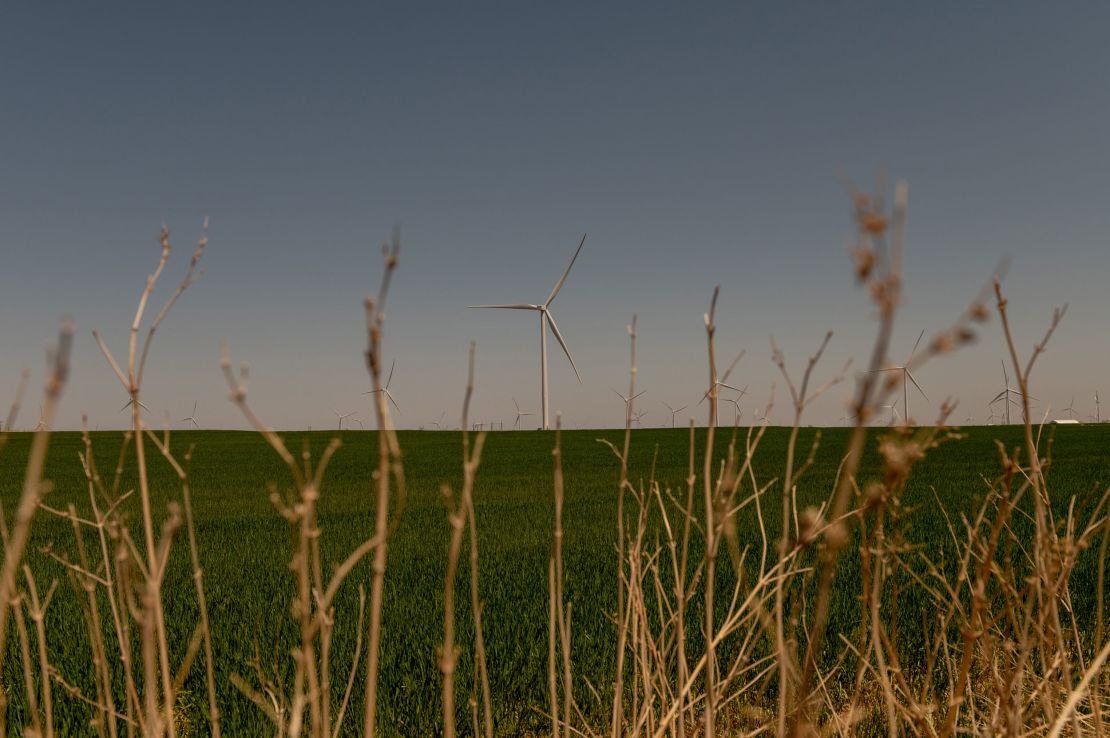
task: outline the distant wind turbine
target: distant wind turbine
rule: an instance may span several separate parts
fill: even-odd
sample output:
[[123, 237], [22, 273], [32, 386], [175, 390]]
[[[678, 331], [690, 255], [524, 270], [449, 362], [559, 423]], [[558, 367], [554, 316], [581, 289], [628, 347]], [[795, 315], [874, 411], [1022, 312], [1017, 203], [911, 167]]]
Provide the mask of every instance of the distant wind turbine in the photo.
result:
[[632, 403], [641, 396], [646, 393], [646, 389], [629, 397], [624, 395], [615, 389], [611, 387], [610, 388], [617, 396], [621, 398], [625, 405], [625, 416], [626, 422], [630, 422], [633, 418], [632, 409]]
[[200, 428], [195, 417], [196, 412], [197, 408], [197, 401], [195, 401], [194, 406], [191, 413], [188, 417], [181, 419], [180, 423], [181, 422], [186, 422], [191, 423], [194, 428]]
[[515, 398], [512, 398], [516, 413], [516, 416], [514, 424], [514, 430], [520, 430], [521, 418], [534, 415], [534, 413], [527, 411], [522, 411]]
[[380, 391], [393, 405], [399, 414], [401, 412], [399, 407], [392, 395], [389, 389], [395, 366], [395, 360], [392, 361], [390, 371], [385, 384], [380, 390], [370, 390], [361, 394], [375, 394]]
[[[908, 383], [912, 383], [928, 402], [928, 398], [906, 365], [899, 366], [891, 366], [878, 370], [879, 372], [902, 371], [903, 405], [904, 416], [909, 423], [910, 414], [908, 406]], [[916, 352], [924, 333], [924, 328], [920, 334], [911, 351], [910, 355], [913, 356]]]
[[888, 424], [889, 426], [893, 426], [899, 415], [896, 402], [891, 403], [886, 405], [879, 405], [880, 409], [889, 409], [891, 412], [890, 420]]
[[676, 415], [686, 409], [687, 406], [683, 406], [676, 409], [671, 407], [667, 402], [661, 402], [666, 406], [669, 411], [671, 415], [672, 421], [672, 428], [676, 427], [675, 426], [675, 419]]
[[642, 427], [642, 420], [648, 413], [648, 411], [642, 409], [635, 412], [632, 416], [632, 421], [635, 422], [637, 426]]
[[742, 349], [737, 355], [722, 376], [713, 384], [710, 387], [699, 401], [699, 405], [707, 399], [713, 394], [714, 400], [713, 417], [716, 418], [718, 426], [720, 416], [719, 409], [720, 393], [720, 389], [724, 388], [739, 392], [741, 397], [746, 391], [747, 385], [742, 390], [727, 383], [728, 377], [745, 353]]
[[[1005, 408], [1005, 421], [1007, 425], [1011, 424], [1010, 408], [1011, 404], [1017, 405], [1023, 407], [1021, 403], [1012, 396], [1015, 395], [1019, 398], [1023, 396], [1020, 390], [1015, 388], [1010, 387], [1005, 362], [1001, 361], [1002, 368], [1004, 376], [1004, 389], [997, 394], [987, 405], [992, 406], [1001, 400], [1004, 400]], [[1033, 396], [1028, 396], [1028, 399], [1034, 400]]]
[[1096, 412], [1094, 416], [1093, 416], [1096, 423], [1101, 423], [1100, 410], [1100, 400], [1098, 391], [1096, 390], [1094, 394], [1095, 402], [1095, 406]]
[[39, 420], [35, 427], [35, 431], [43, 430], [47, 431], [51, 430], [49, 424], [45, 421], [44, 410], [43, 406], [40, 402], [40, 413]]
[[739, 421], [742, 414], [740, 406], [740, 400], [744, 394], [742, 394], [734, 398], [726, 398], [726, 401], [732, 403], [734, 406], [734, 425], [739, 425]]
[[1063, 411], [1064, 413], [1069, 414], [1072, 419], [1076, 419], [1078, 416], [1078, 412], [1074, 408], [1074, 402], [1075, 398], [1072, 396], [1070, 403]]
[[584, 234], [570, 262], [545, 302], [541, 304], [494, 304], [472, 305], [467, 307], [485, 309], [501, 309], [530, 310], [540, 312], [541, 350], [541, 381], [542, 429], [549, 430], [549, 406], [547, 352], [547, 329], [549, 325], [552, 333], [567, 357], [580, 383], [581, 379], [572, 357], [559, 330], [550, 307], [565, 282], [570, 271], [586, 240], [586, 235]]
[[338, 420], [338, 430], [342, 431], [343, 427], [343, 421], [347, 418], [355, 415], [355, 411], [351, 411], [343, 414], [333, 408], [333, 413], [337, 416]]

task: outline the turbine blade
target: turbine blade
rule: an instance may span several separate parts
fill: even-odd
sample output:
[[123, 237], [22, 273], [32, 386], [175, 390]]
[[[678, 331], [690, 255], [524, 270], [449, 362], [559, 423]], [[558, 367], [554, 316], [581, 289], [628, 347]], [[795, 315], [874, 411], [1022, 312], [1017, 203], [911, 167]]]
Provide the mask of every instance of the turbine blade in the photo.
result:
[[545, 311], [545, 315], [555, 337], [561, 347], [569, 360], [579, 382], [581, 383], [581, 378], [572, 357], [558, 328], [553, 316], [550, 311]]
[[573, 265], [583, 246], [586, 239], [586, 234], [583, 235], [579, 245], [566, 269], [554, 287], [551, 293], [544, 304], [545, 307], [551, 304], [565, 282]]
[[726, 381], [733, 370], [745, 354], [745, 350], [741, 350], [733, 360], [727, 369], [721, 377], [721, 381], [722, 383]]
[[931, 402], [926, 394], [911, 373], [907, 369], [906, 376], [910, 381], [918, 390], [921, 394], [927, 401]]
[[1008, 390], [1003, 390], [996, 395], [992, 400], [988, 402], [988, 406], [992, 405], [999, 401], [1006, 395]]
[[918, 338], [914, 345], [913, 350], [912, 348], [911, 355], [912, 355], [916, 352], [919, 345], [923, 337], [925, 331], [923, 328]]
[[394, 370], [395, 366], [395, 358], [391, 364], [391, 368], [385, 386], [387, 389], [390, 385]]
[[537, 310], [541, 309], [541, 305], [531, 304], [483, 304], [479, 305], [469, 305], [468, 308], [491, 309], [506, 309], [529, 310]]
[[393, 405], [400, 415], [401, 411], [398, 405], [392, 395], [388, 390], [383, 390], [384, 394]]

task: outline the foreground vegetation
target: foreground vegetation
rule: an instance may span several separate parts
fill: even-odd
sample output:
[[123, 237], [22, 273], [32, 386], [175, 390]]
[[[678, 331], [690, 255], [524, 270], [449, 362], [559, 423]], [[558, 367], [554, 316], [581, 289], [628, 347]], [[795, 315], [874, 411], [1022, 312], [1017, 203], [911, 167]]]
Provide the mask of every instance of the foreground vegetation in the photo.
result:
[[[951, 429], [947, 403], [930, 426], [872, 429], [880, 407], [902, 390], [903, 371], [884, 371], [902, 284], [900, 270], [906, 190], [899, 185], [890, 210], [878, 199], [854, 192], [854, 268], [878, 319], [875, 348], [856, 376], [850, 429], [803, 428], [806, 407], [849, 372], [827, 373], [820, 362], [830, 336], [798, 367], [771, 344], [795, 421], [791, 428], [717, 428], [716, 398], [731, 370], [717, 370], [715, 290], [706, 316], [708, 421], [706, 429], [631, 431], [634, 403], [627, 403], [624, 431], [561, 433], [407, 433], [394, 431], [383, 386], [383, 310], [400, 243], [386, 244], [382, 287], [367, 303], [367, 359], [378, 432], [279, 435], [248, 402], [246, 368], [235, 371], [227, 351], [222, 364], [231, 397], [258, 434], [199, 432], [160, 435], [146, 428], [140, 399], [151, 340], [193, 278], [207, 240], [202, 237], [178, 288], [140, 334], [149, 298], [170, 254], [168, 233], [132, 323], [125, 359], [96, 338], [131, 402], [130, 434], [51, 434], [48, 429], [67, 378], [70, 329], [64, 325], [45, 386], [39, 431], [0, 437], [3, 565], [0, 571], [0, 731], [34, 736], [338, 735], [589, 735], [673, 737], [731, 735], [1106, 735], [1108, 727], [1104, 602], [1108, 531], [1104, 427]], [[895, 366], [908, 369], [973, 342], [994, 309], [1003, 327], [1022, 418], [1030, 418], [1030, 376], [1064, 312], [1056, 311], [1041, 341], [1027, 351], [1014, 344], [998, 277], [947, 326]], [[628, 397], [636, 397], [636, 333], [632, 319]], [[467, 429], [474, 350], [460, 424]]]

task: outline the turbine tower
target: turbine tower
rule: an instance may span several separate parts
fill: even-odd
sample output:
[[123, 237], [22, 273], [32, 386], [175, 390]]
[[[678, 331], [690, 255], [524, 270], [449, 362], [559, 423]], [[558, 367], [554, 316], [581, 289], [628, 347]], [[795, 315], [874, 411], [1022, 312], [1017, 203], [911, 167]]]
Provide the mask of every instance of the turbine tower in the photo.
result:
[[552, 333], [569, 360], [577, 378], [581, 384], [581, 379], [572, 357], [558, 328], [550, 307], [565, 282], [570, 271], [586, 240], [586, 235], [584, 234], [570, 262], [545, 302], [541, 304], [494, 304], [470, 305], [468, 308], [529, 310], [538, 311], [540, 318], [541, 348], [541, 389], [542, 411], [542, 429], [549, 430], [548, 374], [547, 359], [547, 328], [550, 327]]

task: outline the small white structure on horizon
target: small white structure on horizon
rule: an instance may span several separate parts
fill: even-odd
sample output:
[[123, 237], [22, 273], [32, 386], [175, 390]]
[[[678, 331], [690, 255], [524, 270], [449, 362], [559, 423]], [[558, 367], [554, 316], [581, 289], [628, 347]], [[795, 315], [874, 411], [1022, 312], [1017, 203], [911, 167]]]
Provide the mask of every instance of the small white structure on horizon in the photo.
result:
[[1075, 419], [1057, 419], [1050, 421], [1050, 424], [1058, 425], [1061, 424], [1065, 424], [1069, 425], [1074, 424], [1076, 425], [1081, 424], [1079, 420]]

